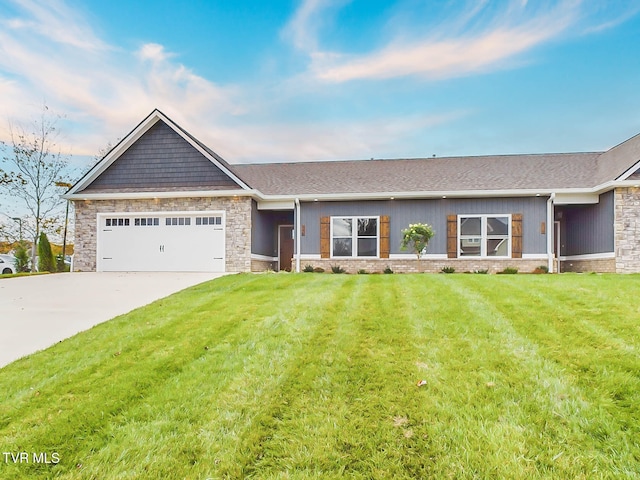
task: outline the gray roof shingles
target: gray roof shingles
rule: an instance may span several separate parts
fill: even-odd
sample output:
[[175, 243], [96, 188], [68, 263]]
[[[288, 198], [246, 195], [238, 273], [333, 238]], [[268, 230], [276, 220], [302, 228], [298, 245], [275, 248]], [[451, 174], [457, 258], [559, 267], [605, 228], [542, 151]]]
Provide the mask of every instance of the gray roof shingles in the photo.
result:
[[337, 161], [258, 164], [237, 164], [233, 166], [235, 172], [252, 187], [267, 195], [343, 194], [356, 193], [443, 192], [463, 191], [537, 189], [582, 188], [595, 186], [594, 174], [597, 170], [598, 153], [545, 154], [537, 155], [512, 155], [410, 159]]

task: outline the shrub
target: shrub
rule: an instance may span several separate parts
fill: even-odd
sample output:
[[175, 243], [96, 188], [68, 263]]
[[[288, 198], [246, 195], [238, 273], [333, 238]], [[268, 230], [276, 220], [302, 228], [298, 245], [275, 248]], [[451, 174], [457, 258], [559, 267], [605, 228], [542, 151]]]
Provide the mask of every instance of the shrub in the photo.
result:
[[367, 274], [368, 272], [364, 269], [359, 269], [357, 273], [360, 274]]
[[506, 274], [517, 274], [518, 272], [518, 268], [512, 267], [507, 267], [499, 273]]
[[384, 269], [383, 273], [386, 274], [392, 274], [394, 273], [392, 269], [391, 270], [390, 266], [388, 266]]
[[57, 271], [60, 272], [69, 272], [70, 270], [70, 265], [67, 265], [64, 260], [64, 255], [60, 254], [55, 256], [56, 260]]
[[15, 250], [14, 255], [16, 259], [16, 270], [19, 272], [25, 272], [29, 270], [29, 258], [26, 247], [23, 243], [19, 243]]
[[544, 274], [549, 273], [549, 270], [547, 266], [546, 265], [543, 265], [536, 267], [533, 272], [533, 273], [540, 274]]
[[311, 265], [307, 264], [303, 269], [303, 272], [305, 272], [309, 273], [314, 272], [314, 267]]
[[479, 270], [475, 270], [474, 273], [479, 274], [488, 274], [488, 269], [477, 269]]
[[43, 231], [40, 235], [38, 245], [38, 267], [39, 271], [44, 272], [52, 272], [56, 271], [56, 268], [52, 251], [51, 246], [45, 233]]
[[342, 274], [347, 272], [343, 269], [343, 268], [338, 265], [333, 265], [332, 264], [331, 269], [334, 274]]
[[450, 274], [455, 272], [455, 268], [454, 267], [446, 266], [441, 269], [442, 274], [443, 273]]
[[313, 270], [314, 273], [323, 273], [326, 271], [323, 268], [319, 267], [315, 267]]

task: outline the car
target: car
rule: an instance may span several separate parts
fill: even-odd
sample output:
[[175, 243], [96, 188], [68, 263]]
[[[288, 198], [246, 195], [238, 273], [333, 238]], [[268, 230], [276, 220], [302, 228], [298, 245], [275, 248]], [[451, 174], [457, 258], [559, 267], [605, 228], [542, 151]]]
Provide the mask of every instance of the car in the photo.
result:
[[16, 259], [12, 255], [0, 254], [0, 274], [11, 274], [17, 272], [16, 263]]

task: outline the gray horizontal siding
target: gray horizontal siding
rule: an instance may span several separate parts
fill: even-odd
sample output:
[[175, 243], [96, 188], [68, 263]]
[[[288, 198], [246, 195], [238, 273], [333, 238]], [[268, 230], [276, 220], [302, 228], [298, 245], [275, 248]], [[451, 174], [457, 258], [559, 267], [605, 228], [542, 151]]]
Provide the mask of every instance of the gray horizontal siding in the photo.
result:
[[390, 219], [390, 245], [392, 254], [409, 253], [400, 249], [401, 237], [400, 231], [412, 223], [427, 223], [433, 226], [436, 233], [431, 241], [427, 251], [434, 254], [446, 254], [446, 222], [448, 214], [510, 214], [519, 213], [523, 214], [523, 254], [544, 254], [546, 250], [546, 236], [540, 233], [541, 223], [546, 221], [546, 197], [517, 197], [519, 198], [402, 200], [346, 202], [310, 202], [301, 204], [301, 222], [305, 227], [305, 235], [301, 239], [301, 254], [320, 254], [320, 217], [327, 216], [354, 215], [388, 215]]
[[610, 191], [599, 196], [599, 203], [585, 206], [566, 207], [562, 208], [561, 233], [561, 255], [576, 255], [614, 252], [614, 192]]
[[144, 189], [180, 187], [205, 187], [211, 189], [238, 189], [238, 185], [176, 132], [163, 122], [159, 121], [131, 146], [95, 180], [84, 191], [127, 188], [137, 188]]

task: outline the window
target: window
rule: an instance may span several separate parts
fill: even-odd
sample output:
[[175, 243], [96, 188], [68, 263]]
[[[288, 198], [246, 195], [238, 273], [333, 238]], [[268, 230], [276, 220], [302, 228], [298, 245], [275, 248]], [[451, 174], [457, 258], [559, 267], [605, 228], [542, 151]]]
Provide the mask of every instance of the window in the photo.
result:
[[217, 216], [213, 217], [196, 217], [196, 225], [210, 225], [214, 226], [215, 225], [219, 226], [222, 225], [222, 217], [220, 216]]
[[166, 218], [166, 225], [169, 226], [187, 226], [191, 225], [191, 218], [189, 217], [170, 217]]
[[331, 217], [331, 256], [336, 257], [378, 257], [379, 235], [378, 227], [379, 221], [379, 217]]
[[510, 229], [511, 219], [510, 215], [465, 215], [458, 217], [459, 225], [458, 229], [459, 235], [458, 247], [459, 249], [458, 256], [463, 257], [510, 257], [510, 250], [511, 233]]
[[109, 226], [113, 227], [120, 226], [129, 226], [130, 224], [130, 219], [128, 218], [107, 218], [105, 222], [105, 226], [109, 227]]
[[135, 218], [134, 221], [134, 226], [159, 226], [159, 218], [155, 217], [157, 218]]

